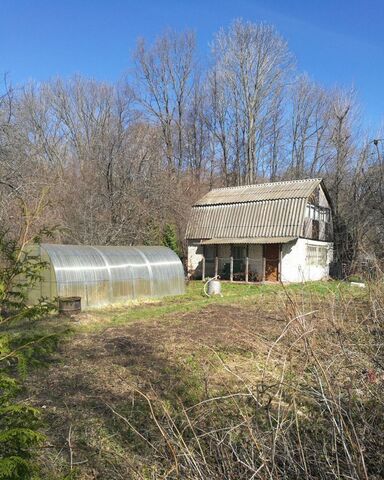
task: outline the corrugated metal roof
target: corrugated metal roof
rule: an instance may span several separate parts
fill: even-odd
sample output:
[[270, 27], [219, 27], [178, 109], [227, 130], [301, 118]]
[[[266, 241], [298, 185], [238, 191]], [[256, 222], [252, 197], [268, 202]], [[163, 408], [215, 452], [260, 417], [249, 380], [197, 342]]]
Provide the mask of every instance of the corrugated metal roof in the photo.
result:
[[215, 189], [208, 193], [193, 206], [186, 234], [186, 239], [222, 239], [222, 243], [235, 243], [234, 239], [238, 239], [238, 242], [251, 243], [250, 239], [294, 238], [301, 236], [306, 203], [316, 188], [321, 184], [327, 196], [327, 194], [321, 179], [315, 179], [299, 180], [235, 187]]
[[298, 237], [260, 237], [254, 238], [214, 238], [207, 240], [202, 240], [201, 244], [205, 245], [214, 244], [267, 244], [284, 243], [288, 243], [288, 242], [296, 239]]
[[322, 181], [319, 177], [314, 179], [298, 180], [260, 184], [237, 187], [222, 188], [214, 189], [209, 192], [196, 203], [195, 206], [224, 204], [250, 202], [270, 200], [276, 200], [292, 198], [307, 198]]
[[304, 198], [287, 198], [276, 200], [270, 200], [254, 202], [196, 206], [192, 210], [186, 233], [187, 239], [234, 238], [277, 237], [300, 237], [307, 198]]

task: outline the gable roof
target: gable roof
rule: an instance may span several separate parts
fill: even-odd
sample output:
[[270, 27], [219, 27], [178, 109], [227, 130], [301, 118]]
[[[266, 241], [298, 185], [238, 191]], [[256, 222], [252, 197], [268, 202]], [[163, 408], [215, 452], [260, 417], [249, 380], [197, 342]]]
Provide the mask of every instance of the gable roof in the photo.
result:
[[276, 182], [244, 186], [220, 188], [214, 189], [209, 192], [193, 206], [250, 202], [254, 201], [275, 200], [293, 198], [308, 198], [315, 188], [323, 182], [321, 178]]
[[229, 243], [235, 243], [233, 239], [247, 239], [247, 243], [253, 243], [251, 239], [265, 239], [265, 243], [278, 237], [288, 239], [296, 238], [301, 235], [306, 205], [310, 196], [318, 186], [322, 184], [323, 192], [327, 195], [322, 179], [297, 180], [254, 185], [239, 187], [222, 188], [211, 190], [193, 206], [186, 234], [186, 239], [212, 239], [211, 243], [223, 243], [224, 238]]

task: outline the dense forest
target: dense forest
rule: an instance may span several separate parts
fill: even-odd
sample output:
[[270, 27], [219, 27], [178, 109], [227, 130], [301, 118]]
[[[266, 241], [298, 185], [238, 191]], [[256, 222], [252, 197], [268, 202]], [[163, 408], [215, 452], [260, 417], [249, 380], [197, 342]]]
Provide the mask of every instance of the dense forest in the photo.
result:
[[229, 186], [290, 179], [324, 177], [333, 201], [336, 251], [336, 260], [351, 265], [362, 258], [381, 258], [384, 227], [384, 185], [383, 144], [380, 131], [365, 131], [358, 103], [358, 94], [351, 88], [325, 88], [297, 69], [294, 57], [285, 41], [272, 26], [239, 20], [213, 37], [207, 57], [197, 51], [195, 33], [167, 31], [150, 44], [144, 39], [139, 39], [134, 52], [131, 67], [120, 81], [110, 84], [79, 76], [69, 79], [57, 78], [42, 84], [12, 85], [11, 76], [5, 75], [0, 100], [0, 224], [11, 234], [16, 233], [20, 223], [20, 202], [27, 208], [35, 209], [39, 201], [46, 208], [38, 208], [40, 225], [60, 226], [57, 241], [69, 243], [102, 244], [159, 244], [174, 230], [181, 249], [190, 207], [200, 195], [215, 186]]

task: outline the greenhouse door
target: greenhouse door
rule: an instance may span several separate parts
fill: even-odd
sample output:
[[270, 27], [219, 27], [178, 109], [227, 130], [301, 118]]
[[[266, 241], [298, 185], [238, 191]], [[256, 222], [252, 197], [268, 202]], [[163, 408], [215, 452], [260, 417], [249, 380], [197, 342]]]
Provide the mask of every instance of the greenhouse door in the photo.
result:
[[279, 280], [279, 272], [280, 250], [280, 244], [266, 244], [264, 246], [265, 268], [265, 280], [268, 281], [275, 282]]

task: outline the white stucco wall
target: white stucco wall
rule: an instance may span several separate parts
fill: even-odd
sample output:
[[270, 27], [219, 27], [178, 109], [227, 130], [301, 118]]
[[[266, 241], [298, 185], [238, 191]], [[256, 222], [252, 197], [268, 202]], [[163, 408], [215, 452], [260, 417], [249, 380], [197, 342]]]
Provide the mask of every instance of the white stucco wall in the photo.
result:
[[[298, 282], [322, 280], [328, 278], [329, 274], [329, 265], [332, 260], [332, 253], [333, 243], [303, 239], [296, 240], [282, 245], [282, 250], [280, 270], [281, 280], [284, 282]], [[188, 245], [188, 273], [193, 274], [193, 278], [201, 278], [202, 271], [201, 271], [203, 256], [203, 246], [198, 242], [191, 241]], [[258, 244], [249, 245], [249, 272], [259, 272], [261, 280], [264, 266], [263, 259], [263, 246]], [[313, 265], [309, 264], [307, 256], [307, 245], [318, 246], [325, 246], [328, 252], [326, 265]], [[220, 245], [218, 249], [219, 257], [229, 257], [230, 253], [230, 245]], [[213, 275], [214, 264], [213, 259], [206, 262], [206, 275]]]
[[284, 282], [297, 282], [304, 281], [302, 265], [303, 267], [305, 264], [305, 240], [299, 239], [283, 244], [282, 249], [280, 270], [281, 280]]
[[[332, 260], [332, 253], [333, 243], [318, 241], [304, 239], [300, 239], [282, 245], [281, 276], [282, 282], [298, 282], [322, 280], [328, 278], [329, 274], [329, 265]], [[307, 245], [316, 246], [325, 246], [327, 249], [327, 261], [325, 265], [313, 265], [309, 264], [307, 256]]]
[[196, 278], [201, 277], [202, 272], [201, 270], [202, 266], [203, 254], [203, 246], [197, 242], [188, 242], [188, 261], [187, 266], [188, 274], [192, 274]]

